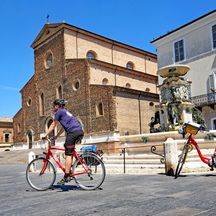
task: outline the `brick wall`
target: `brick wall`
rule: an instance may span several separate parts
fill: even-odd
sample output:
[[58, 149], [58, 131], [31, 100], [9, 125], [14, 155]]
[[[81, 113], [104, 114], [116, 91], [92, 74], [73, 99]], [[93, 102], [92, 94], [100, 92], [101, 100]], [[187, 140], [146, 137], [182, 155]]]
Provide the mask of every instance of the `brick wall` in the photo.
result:
[[24, 109], [21, 108], [16, 114], [13, 119], [13, 124], [14, 136], [14, 140], [16, 144], [19, 143], [24, 143], [22, 142], [26, 141], [24, 126], [23, 111]]
[[115, 93], [116, 99], [116, 106], [117, 130], [123, 135], [128, 132], [130, 134], [148, 133], [149, 131], [149, 127], [148, 125], [150, 122], [151, 117], [154, 116], [155, 110], [155, 105], [159, 103], [159, 98], [157, 94], [141, 92], [128, 89], [121, 89], [117, 87], [116, 89], [117, 89]]

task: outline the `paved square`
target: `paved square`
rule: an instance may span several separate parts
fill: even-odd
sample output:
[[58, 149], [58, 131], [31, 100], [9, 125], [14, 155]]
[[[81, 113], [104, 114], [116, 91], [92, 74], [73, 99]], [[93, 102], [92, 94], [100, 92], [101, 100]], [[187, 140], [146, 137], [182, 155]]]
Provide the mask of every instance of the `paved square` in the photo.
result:
[[[72, 215], [81, 216], [88, 215], [105, 216], [110, 215], [114, 216], [125, 215], [131, 215], [150, 216], [154, 215], [161, 216], [172, 216], [185, 215], [183, 216], [198, 215], [213, 216], [216, 212], [216, 207], [215, 203], [216, 197], [216, 173], [182, 176], [177, 179], [162, 174], [154, 175], [131, 175], [127, 174], [113, 175], [107, 175], [101, 190], [89, 191], [84, 191], [77, 187], [74, 182], [62, 187], [55, 185], [53, 189], [48, 191], [40, 192], [32, 190], [28, 185], [25, 178], [25, 165], [0, 165], [0, 215], [29, 215], [27, 216], [44, 215]], [[59, 174], [57, 180], [63, 176]]]

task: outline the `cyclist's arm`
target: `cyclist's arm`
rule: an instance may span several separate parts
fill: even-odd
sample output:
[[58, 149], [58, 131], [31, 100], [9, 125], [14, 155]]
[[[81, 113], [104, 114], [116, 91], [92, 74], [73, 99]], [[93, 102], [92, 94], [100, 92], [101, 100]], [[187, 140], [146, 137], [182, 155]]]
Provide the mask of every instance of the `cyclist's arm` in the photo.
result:
[[61, 128], [55, 137], [56, 138], [59, 136], [65, 131], [63, 127], [61, 127]]
[[55, 128], [58, 124], [59, 122], [56, 120], [54, 120], [48, 129], [48, 130], [44, 136], [45, 137], [47, 137]]

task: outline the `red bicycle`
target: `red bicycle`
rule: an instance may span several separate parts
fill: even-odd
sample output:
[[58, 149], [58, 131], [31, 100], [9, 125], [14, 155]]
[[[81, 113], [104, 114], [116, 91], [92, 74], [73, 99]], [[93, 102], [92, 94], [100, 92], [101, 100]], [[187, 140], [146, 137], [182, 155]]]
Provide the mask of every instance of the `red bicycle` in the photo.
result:
[[185, 163], [188, 152], [189, 152], [193, 149], [193, 145], [195, 147], [199, 156], [201, 160], [211, 168], [210, 170], [213, 171], [216, 166], [216, 147], [213, 154], [211, 158], [203, 156], [203, 155], [201, 152], [198, 144], [193, 137], [194, 134], [195, 136], [198, 132], [199, 131], [203, 129], [202, 125], [185, 123], [182, 127], [182, 129], [178, 132], [184, 135], [185, 135], [188, 133], [189, 135], [185, 144], [184, 145], [181, 155], [180, 155], [177, 167], [175, 171], [175, 178], [179, 178], [177, 177], [179, 176], [184, 164]]
[[[94, 153], [90, 152], [85, 152], [78, 154], [75, 150], [72, 156], [75, 160], [71, 168], [70, 180], [74, 180], [82, 189], [87, 190], [94, 190], [100, 187], [104, 181], [106, 173], [104, 164], [100, 156]], [[54, 166], [53, 161], [65, 174], [65, 169], [59, 160], [52, 152], [52, 150], [64, 151], [64, 148], [54, 147], [51, 139], [47, 139], [48, 141], [48, 150], [41, 156], [31, 161], [28, 165], [26, 171], [26, 178], [29, 185], [34, 189], [39, 191], [43, 191], [49, 189], [54, 183], [56, 179], [57, 171], [56, 167]]]

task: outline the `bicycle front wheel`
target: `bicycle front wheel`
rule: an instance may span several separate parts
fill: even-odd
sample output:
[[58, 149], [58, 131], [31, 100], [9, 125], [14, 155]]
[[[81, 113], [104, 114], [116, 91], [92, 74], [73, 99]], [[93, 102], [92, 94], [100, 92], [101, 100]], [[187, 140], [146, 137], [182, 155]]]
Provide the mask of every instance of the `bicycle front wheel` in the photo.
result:
[[54, 167], [52, 163], [48, 160], [44, 158], [36, 158], [29, 163], [26, 170], [26, 178], [29, 185], [34, 189], [39, 191], [43, 191], [48, 189], [54, 184], [56, 177], [56, 172]]
[[188, 152], [188, 150], [189, 150], [187, 145], [188, 144], [184, 145], [182, 152], [182, 154], [180, 156], [177, 167], [175, 171], [175, 179], [179, 177], [177, 176], [179, 176], [184, 164], [185, 163]]
[[[75, 176], [75, 180], [76, 182], [82, 189], [87, 190], [93, 190], [99, 188], [104, 181], [106, 173], [105, 171], [105, 167], [103, 162], [97, 155], [89, 153], [85, 154], [84, 154], [79, 158], [82, 160], [83, 164], [80, 163], [78, 159], [74, 162], [72, 170], [72, 172]], [[83, 168], [86, 167], [88, 172]]]

